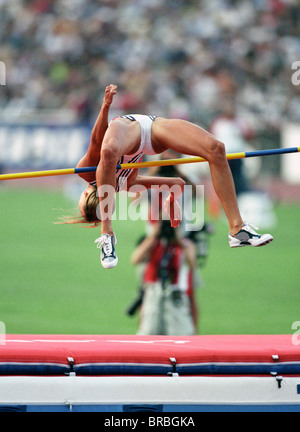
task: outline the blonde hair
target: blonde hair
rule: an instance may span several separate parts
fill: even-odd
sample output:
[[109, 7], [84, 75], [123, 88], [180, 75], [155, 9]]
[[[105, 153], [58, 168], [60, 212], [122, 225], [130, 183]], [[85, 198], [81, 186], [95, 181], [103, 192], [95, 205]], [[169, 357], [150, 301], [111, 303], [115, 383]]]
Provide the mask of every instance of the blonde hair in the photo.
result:
[[99, 199], [97, 195], [97, 187], [95, 186], [91, 192], [87, 196], [83, 209], [83, 215], [77, 216], [65, 216], [61, 218], [59, 222], [56, 222], [56, 224], [90, 224], [90, 228], [96, 227], [102, 222], [97, 216], [97, 208], [99, 204]]

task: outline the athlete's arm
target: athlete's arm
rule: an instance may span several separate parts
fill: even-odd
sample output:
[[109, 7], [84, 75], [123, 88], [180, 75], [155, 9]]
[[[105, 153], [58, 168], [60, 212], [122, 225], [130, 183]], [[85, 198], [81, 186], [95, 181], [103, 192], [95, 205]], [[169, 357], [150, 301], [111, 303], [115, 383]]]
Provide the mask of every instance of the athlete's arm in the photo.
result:
[[169, 192], [169, 196], [165, 201], [164, 206], [166, 213], [169, 215], [172, 228], [178, 227], [182, 219], [181, 210], [180, 206], [177, 200], [183, 192], [185, 184], [185, 181], [179, 177], [174, 178], [170, 177], [152, 177], [136, 175], [136, 177], [130, 180], [130, 177], [128, 184], [128, 190], [131, 186], [135, 186], [134, 191], [139, 193], [138, 186], [148, 189], [152, 188], [160, 191], [164, 191]]
[[[79, 162], [77, 168], [82, 167], [97, 166], [99, 162], [100, 156], [101, 147], [104, 136], [108, 127], [108, 120], [110, 105], [112, 104], [113, 98], [117, 91], [117, 86], [112, 84], [106, 87], [103, 102], [98, 116], [92, 131], [90, 144], [87, 152]], [[78, 175], [89, 182], [95, 180], [95, 173], [83, 173]]]
[[103, 101], [101, 109], [91, 134], [91, 140], [90, 151], [94, 153], [94, 151], [98, 153], [98, 158], [100, 152], [103, 139], [106, 131], [108, 127], [108, 120], [109, 110], [112, 103], [114, 95], [117, 93], [117, 86], [112, 84], [106, 87]]

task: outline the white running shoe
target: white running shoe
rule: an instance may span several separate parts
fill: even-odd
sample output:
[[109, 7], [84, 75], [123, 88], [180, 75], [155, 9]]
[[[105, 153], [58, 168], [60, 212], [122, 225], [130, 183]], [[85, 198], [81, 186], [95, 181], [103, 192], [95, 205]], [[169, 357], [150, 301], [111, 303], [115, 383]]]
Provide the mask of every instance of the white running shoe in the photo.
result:
[[256, 232], [258, 228], [254, 225], [250, 223], [244, 224], [243, 228], [235, 235], [229, 233], [229, 244], [231, 248], [247, 246], [258, 247], [266, 245], [273, 241], [273, 237], [269, 234], [265, 234], [261, 235]]
[[117, 240], [115, 234], [111, 236], [112, 235], [106, 234], [102, 234], [100, 237], [95, 240], [95, 243], [97, 243], [97, 248], [101, 249], [101, 253], [100, 257], [102, 266], [107, 269], [110, 269], [116, 266], [118, 262], [118, 258], [116, 254], [115, 247], [116, 243], [117, 245]]

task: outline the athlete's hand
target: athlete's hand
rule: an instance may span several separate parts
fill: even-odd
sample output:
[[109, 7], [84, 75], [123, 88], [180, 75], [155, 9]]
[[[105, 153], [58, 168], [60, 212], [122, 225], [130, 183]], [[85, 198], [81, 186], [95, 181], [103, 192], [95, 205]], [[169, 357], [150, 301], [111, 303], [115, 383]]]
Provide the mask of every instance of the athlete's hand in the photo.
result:
[[114, 95], [117, 93], [117, 85], [111, 84], [110, 85], [106, 87], [104, 96], [103, 103], [109, 106], [110, 106], [113, 100]]
[[170, 219], [171, 225], [174, 228], [179, 227], [180, 223], [182, 219], [181, 209], [178, 201], [174, 198], [174, 194], [170, 193], [164, 204], [164, 208]]

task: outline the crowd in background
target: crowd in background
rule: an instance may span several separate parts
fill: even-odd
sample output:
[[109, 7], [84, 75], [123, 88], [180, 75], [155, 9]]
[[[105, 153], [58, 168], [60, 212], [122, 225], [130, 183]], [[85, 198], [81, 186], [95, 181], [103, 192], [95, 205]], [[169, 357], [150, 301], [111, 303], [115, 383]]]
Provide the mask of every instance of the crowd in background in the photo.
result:
[[300, 59], [300, 9], [297, 0], [74, 0], [0, 0], [0, 60], [6, 64], [7, 85], [1, 87], [0, 102], [1, 113], [0, 120], [20, 121], [25, 112], [30, 112], [36, 120], [42, 112], [59, 111], [72, 114], [68, 118], [76, 122], [94, 122], [105, 85], [112, 83], [119, 84], [119, 95], [114, 104], [115, 112], [136, 112], [173, 117], [186, 118], [207, 128], [229, 100], [240, 114], [245, 116], [256, 130], [276, 129], [282, 120], [300, 121], [300, 89], [291, 84], [292, 63]]

